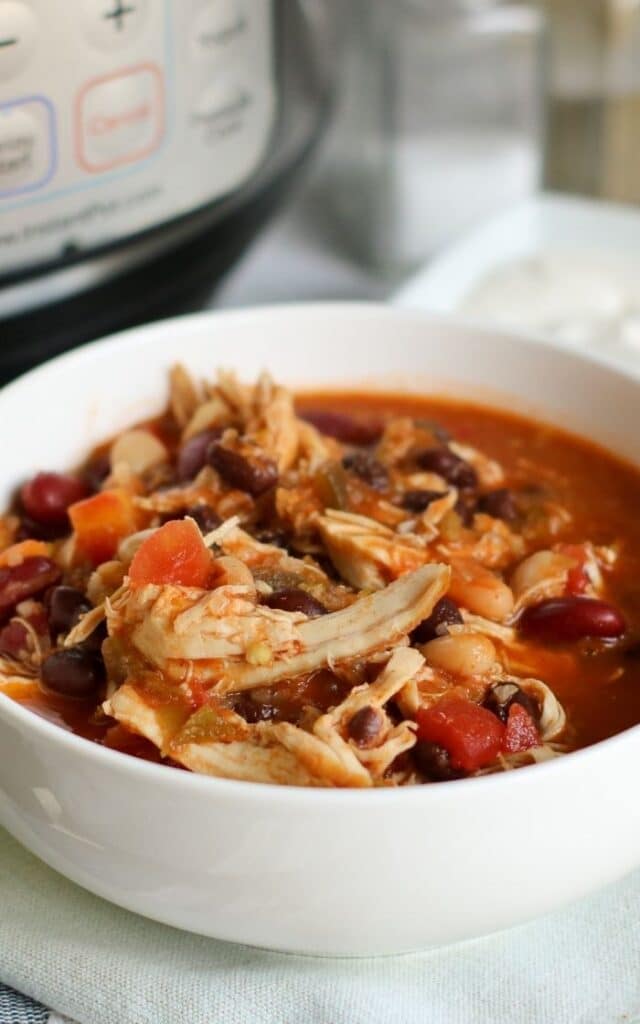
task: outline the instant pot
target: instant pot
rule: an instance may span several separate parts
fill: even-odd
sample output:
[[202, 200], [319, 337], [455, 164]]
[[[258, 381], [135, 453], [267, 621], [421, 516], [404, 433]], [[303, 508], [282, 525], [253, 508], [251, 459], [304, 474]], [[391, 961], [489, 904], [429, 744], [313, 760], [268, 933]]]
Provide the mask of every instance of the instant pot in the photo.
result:
[[333, 40], [332, 0], [26, 0], [0, 0], [0, 377], [5, 379], [60, 350], [115, 329], [197, 306], [252, 239], [293, 180], [317, 139], [330, 105]]

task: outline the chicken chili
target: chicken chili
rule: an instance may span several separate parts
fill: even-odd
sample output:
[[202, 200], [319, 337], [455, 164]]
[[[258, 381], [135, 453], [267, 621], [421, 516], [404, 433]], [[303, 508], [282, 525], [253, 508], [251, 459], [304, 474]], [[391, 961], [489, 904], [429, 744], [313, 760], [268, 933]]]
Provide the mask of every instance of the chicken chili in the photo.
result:
[[640, 558], [640, 474], [591, 444], [522, 418], [472, 405], [399, 395], [337, 394], [294, 396], [264, 375], [252, 387], [221, 371], [213, 384], [199, 384], [178, 366], [171, 373], [170, 404], [164, 416], [126, 431], [101, 448], [74, 475], [42, 472], [24, 484], [11, 510], [0, 519], [0, 690], [67, 729], [108, 747], [197, 772], [233, 779], [303, 786], [371, 787], [437, 782], [514, 768], [562, 755], [640, 722]]

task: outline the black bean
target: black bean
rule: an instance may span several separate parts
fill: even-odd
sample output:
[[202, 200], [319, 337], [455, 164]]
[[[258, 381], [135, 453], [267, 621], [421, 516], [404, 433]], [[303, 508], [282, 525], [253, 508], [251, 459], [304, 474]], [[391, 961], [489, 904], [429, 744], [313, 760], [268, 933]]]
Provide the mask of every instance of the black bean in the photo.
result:
[[178, 454], [177, 461], [177, 471], [179, 479], [184, 482], [194, 479], [207, 462], [207, 454], [209, 447], [213, 441], [220, 437], [222, 431], [218, 428], [203, 431], [195, 435], [183, 444]]
[[446, 632], [446, 627], [456, 624], [461, 624], [463, 620], [457, 605], [449, 598], [443, 597], [436, 603], [430, 616], [416, 627], [411, 634], [411, 641], [415, 644], [424, 644]]
[[58, 539], [68, 534], [69, 530], [68, 524], [63, 526], [58, 526], [51, 524], [38, 523], [23, 513], [20, 516], [20, 524], [17, 531], [15, 539], [17, 541], [32, 539], [47, 541]]
[[105, 682], [105, 670], [103, 662], [96, 653], [84, 645], [73, 647], [55, 652], [45, 659], [41, 668], [41, 676], [43, 684], [47, 689], [65, 697], [84, 698], [96, 695]]
[[109, 455], [105, 453], [94, 458], [85, 465], [81, 472], [81, 477], [91, 492], [96, 493], [101, 490], [102, 484], [111, 471], [111, 465]]
[[265, 529], [258, 531], [255, 535], [256, 539], [261, 543], [287, 549], [289, 540], [286, 530], [275, 528], [273, 529]]
[[373, 488], [380, 491], [385, 490], [389, 482], [388, 470], [376, 459], [371, 454], [364, 452], [354, 452], [344, 456], [342, 462], [344, 468], [354, 473]]
[[483, 495], [478, 499], [478, 510], [495, 518], [501, 519], [507, 522], [514, 522], [518, 517], [518, 512], [513, 494], [508, 488], [500, 488]]
[[540, 709], [537, 702], [523, 690], [514, 681], [509, 680], [492, 685], [483, 699], [483, 706], [496, 715], [501, 721], [506, 723], [510, 709], [513, 704], [518, 704], [526, 710], [535, 723], [539, 723], [540, 715]]
[[383, 727], [384, 719], [380, 710], [369, 705], [362, 708], [354, 714], [347, 724], [347, 734], [359, 747], [365, 748], [375, 745]]
[[434, 447], [417, 453], [415, 457], [416, 464], [422, 469], [436, 473], [455, 486], [462, 489], [471, 489], [477, 486], [477, 475], [475, 470], [472, 466], [446, 447]]
[[469, 527], [473, 524], [473, 520], [477, 505], [475, 492], [468, 490], [461, 490], [457, 501], [454, 510], [460, 517], [464, 527]]
[[445, 496], [446, 492], [442, 492], [430, 490], [409, 490], [403, 496], [401, 502], [402, 507], [411, 512], [416, 513], [421, 513], [434, 501]]
[[277, 590], [269, 595], [262, 598], [262, 603], [271, 608], [291, 612], [300, 612], [310, 617], [317, 617], [327, 613], [327, 608], [318, 600], [301, 588], [292, 588]]
[[98, 624], [94, 630], [81, 646], [100, 654], [103, 641], [106, 639], [108, 634], [106, 621], [104, 620]]
[[273, 705], [266, 703], [260, 703], [253, 700], [249, 697], [244, 697], [246, 698], [235, 701], [233, 705], [233, 710], [242, 717], [250, 724], [256, 724], [260, 722], [277, 720], [280, 714], [280, 709]]
[[62, 585], [54, 588], [47, 596], [47, 603], [51, 633], [54, 638], [62, 633], [68, 633], [76, 624], [82, 616], [91, 610], [92, 606], [82, 591], [74, 587]]
[[431, 782], [443, 782], [461, 778], [464, 774], [453, 768], [448, 752], [442, 747], [434, 743], [423, 741], [418, 741], [412, 750], [414, 760], [420, 772]]
[[225, 446], [215, 440], [207, 449], [207, 460], [212, 467], [216, 469], [227, 483], [256, 497], [273, 487], [278, 482], [278, 469], [275, 461], [263, 456], [257, 456], [251, 460], [245, 456]]
[[220, 517], [211, 507], [203, 503], [201, 503], [187, 509], [184, 515], [194, 519], [204, 535], [216, 529], [220, 526], [222, 521]]

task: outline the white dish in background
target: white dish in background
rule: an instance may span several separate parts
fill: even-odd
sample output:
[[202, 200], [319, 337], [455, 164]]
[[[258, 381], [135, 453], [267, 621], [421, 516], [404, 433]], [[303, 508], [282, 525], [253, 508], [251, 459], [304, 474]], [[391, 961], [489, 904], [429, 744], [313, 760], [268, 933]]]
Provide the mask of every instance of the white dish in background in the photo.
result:
[[[640, 864], [639, 726], [592, 747], [551, 762], [500, 775], [394, 790], [308, 790], [215, 779], [144, 762], [86, 741], [39, 717], [0, 693], [0, 824], [46, 863], [85, 888], [121, 906], [168, 924], [223, 939], [300, 953], [344, 955], [397, 953], [474, 937], [521, 922], [561, 906], [625, 875]], [[72, 353], [39, 368], [0, 392], [0, 418], [7, 438], [0, 473], [0, 505], [4, 506], [18, 483], [39, 468], [62, 469], [76, 463], [89, 448], [135, 420], [160, 412], [167, 396], [167, 370], [178, 357], [195, 373], [210, 376], [217, 365], [228, 365], [250, 379], [264, 366], [285, 383], [304, 386], [375, 384], [381, 389], [491, 397], [496, 405], [528, 411], [594, 439], [633, 460], [640, 428], [640, 376], [546, 344], [495, 332], [485, 333], [414, 312], [374, 306], [309, 305], [190, 317], [138, 329]]]
[[615, 204], [550, 194], [539, 197], [512, 209], [473, 232], [412, 278], [394, 297], [394, 304], [441, 313], [455, 313], [466, 322], [525, 332], [533, 336], [552, 337], [563, 344], [588, 348], [601, 357], [623, 362], [638, 360], [640, 349], [640, 210]]

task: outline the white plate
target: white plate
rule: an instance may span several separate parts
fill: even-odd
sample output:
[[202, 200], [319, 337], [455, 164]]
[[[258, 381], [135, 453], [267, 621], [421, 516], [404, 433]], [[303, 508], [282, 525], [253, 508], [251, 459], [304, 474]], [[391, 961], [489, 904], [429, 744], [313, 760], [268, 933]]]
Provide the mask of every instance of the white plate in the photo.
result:
[[[498, 269], [545, 253], [570, 252], [608, 259], [626, 269], [637, 266], [640, 278], [640, 211], [633, 207], [547, 193], [515, 207], [469, 234], [414, 276], [394, 295], [394, 305], [440, 313], [454, 313], [466, 322], [488, 327], [488, 323], [463, 310], [465, 301], [478, 285]], [[634, 363], [640, 359], [636, 348], [611, 343], [595, 354], [611, 360]], [[525, 310], [521, 325], [512, 327], [529, 334]]]

